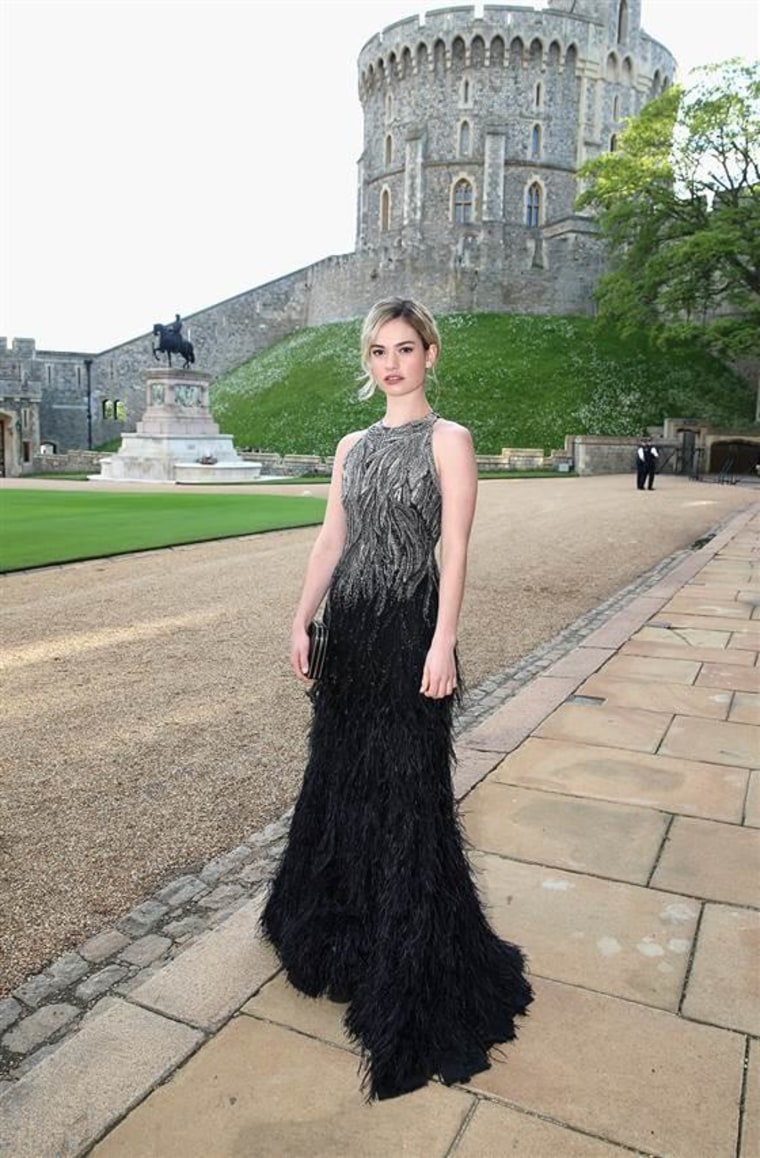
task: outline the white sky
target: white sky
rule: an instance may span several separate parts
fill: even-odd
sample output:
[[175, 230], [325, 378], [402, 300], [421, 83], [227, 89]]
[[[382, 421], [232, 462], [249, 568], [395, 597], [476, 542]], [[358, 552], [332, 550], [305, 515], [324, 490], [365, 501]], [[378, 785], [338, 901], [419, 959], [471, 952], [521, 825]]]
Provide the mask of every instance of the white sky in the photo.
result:
[[[79, 0], [0, 0], [0, 335], [36, 338], [38, 348], [97, 351], [149, 330], [154, 322], [190, 313], [332, 254], [350, 252], [355, 244], [356, 161], [362, 149], [362, 117], [357, 92], [356, 56], [367, 39], [393, 21], [445, 4], [408, 2], [257, 0]], [[760, 56], [760, 6], [756, 0], [643, 0], [642, 25], [677, 56], [682, 77], [694, 66], [735, 56]]]

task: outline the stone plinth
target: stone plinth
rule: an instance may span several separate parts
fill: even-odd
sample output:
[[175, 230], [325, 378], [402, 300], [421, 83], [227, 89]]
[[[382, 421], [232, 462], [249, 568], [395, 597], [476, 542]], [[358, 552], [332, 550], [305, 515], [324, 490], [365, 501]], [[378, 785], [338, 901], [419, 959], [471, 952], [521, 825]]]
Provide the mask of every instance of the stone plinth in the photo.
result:
[[122, 435], [121, 447], [115, 455], [101, 459], [101, 474], [89, 476], [92, 480], [181, 483], [251, 481], [260, 477], [261, 464], [242, 460], [234, 449], [232, 435], [222, 435], [209, 410], [210, 375], [192, 370], [157, 368], [145, 372], [147, 407], [135, 432]]

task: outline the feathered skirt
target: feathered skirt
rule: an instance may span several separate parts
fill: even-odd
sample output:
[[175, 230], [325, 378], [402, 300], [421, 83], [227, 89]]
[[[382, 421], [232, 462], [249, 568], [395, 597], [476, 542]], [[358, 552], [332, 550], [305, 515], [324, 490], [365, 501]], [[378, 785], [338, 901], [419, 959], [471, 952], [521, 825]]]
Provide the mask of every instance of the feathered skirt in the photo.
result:
[[263, 933], [278, 953], [292, 986], [310, 997], [325, 995], [348, 1004], [344, 1025], [361, 1050], [368, 1098], [390, 1098], [416, 1089], [437, 1075], [447, 1084], [464, 1081], [489, 1066], [488, 1050], [515, 1037], [514, 1016], [524, 1013], [532, 998], [521, 949], [496, 937], [485, 917], [464, 850], [452, 789], [451, 699], [432, 700], [419, 694], [422, 669], [435, 624], [437, 591], [432, 585], [401, 601], [355, 601], [331, 592], [328, 610], [330, 631], [326, 668], [315, 693], [309, 759], [285, 850], [262, 917]]

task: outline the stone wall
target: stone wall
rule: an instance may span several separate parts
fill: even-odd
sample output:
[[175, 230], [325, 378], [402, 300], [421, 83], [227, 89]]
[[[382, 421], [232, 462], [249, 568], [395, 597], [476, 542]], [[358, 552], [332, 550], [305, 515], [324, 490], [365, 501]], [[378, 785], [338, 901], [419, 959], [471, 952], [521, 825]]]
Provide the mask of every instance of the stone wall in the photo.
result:
[[[581, 435], [567, 435], [565, 442], [565, 450], [572, 458], [575, 470], [578, 475], [632, 473], [636, 470], [636, 452], [639, 440], [634, 438]], [[674, 473], [679, 462], [680, 439], [664, 440], [655, 439], [654, 443], [660, 455], [658, 470], [667, 473]]]
[[46, 453], [35, 455], [33, 462], [33, 472], [54, 475], [68, 473], [98, 473], [101, 458], [106, 457], [105, 453], [80, 450], [57, 454]]

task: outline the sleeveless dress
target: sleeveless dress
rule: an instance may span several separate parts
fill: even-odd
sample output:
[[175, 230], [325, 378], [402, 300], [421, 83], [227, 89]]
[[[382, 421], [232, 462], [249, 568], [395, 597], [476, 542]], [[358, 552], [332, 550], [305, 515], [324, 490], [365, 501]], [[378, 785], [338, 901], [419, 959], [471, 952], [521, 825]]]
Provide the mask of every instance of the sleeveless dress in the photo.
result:
[[436, 701], [419, 694], [422, 672], [436, 623], [439, 579], [434, 550], [440, 535], [441, 497], [432, 449], [432, 431], [437, 415], [430, 415], [391, 429], [377, 422], [352, 446], [345, 459], [342, 492], [347, 528], [345, 545], [331, 582], [325, 613], [329, 634], [325, 673], [316, 686], [309, 758], [288, 841], [262, 917], [263, 933], [278, 953], [290, 982], [304, 994], [348, 1002], [344, 1026], [362, 1050], [365, 1086], [369, 1100], [405, 1094], [438, 1075], [447, 1084], [464, 1081], [489, 1066], [489, 1048], [515, 1038], [514, 1015], [524, 1013], [532, 998], [521, 949], [498, 938], [485, 918], [464, 851], [452, 789], [452, 697]]

